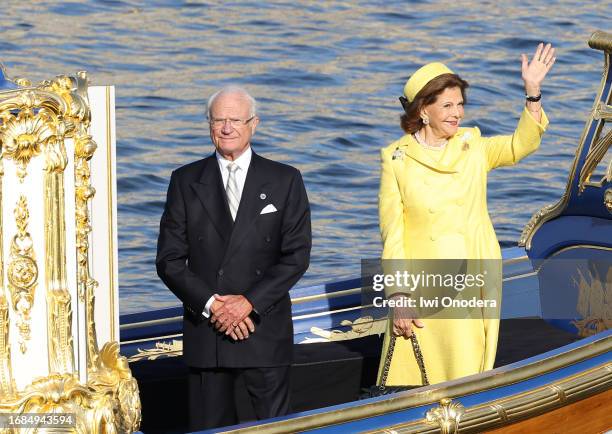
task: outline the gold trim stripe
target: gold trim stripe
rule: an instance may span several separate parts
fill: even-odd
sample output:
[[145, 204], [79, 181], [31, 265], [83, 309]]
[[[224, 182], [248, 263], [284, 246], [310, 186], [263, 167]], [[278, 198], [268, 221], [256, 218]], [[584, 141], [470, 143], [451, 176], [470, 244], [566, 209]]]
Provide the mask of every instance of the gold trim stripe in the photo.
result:
[[110, 310], [109, 308], [111, 329], [110, 341], [116, 341], [115, 304], [115, 278], [114, 255], [114, 238], [113, 223], [115, 217], [113, 203], [113, 194], [114, 192], [113, 185], [112, 144], [111, 90], [110, 86], [106, 86], [106, 139], [107, 171], [107, 184], [108, 226], [108, 236], [109, 268], [110, 283], [109, 287], [110, 291]]

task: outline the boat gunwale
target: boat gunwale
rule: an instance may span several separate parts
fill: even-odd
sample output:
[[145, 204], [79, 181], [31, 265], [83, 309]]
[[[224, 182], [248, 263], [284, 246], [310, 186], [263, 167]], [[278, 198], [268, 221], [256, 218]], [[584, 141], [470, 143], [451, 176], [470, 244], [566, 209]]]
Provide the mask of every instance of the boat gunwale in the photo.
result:
[[[459, 397], [519, 383], [542, 375], [547, 374], [607, 353], [612, 347], [612, 330], [608, 330], [545, 353], [485, 372], [438, 384], [420, 388], [394, 395], [360, 401], [355, 401], [337, 406], [313, 410], [289, 418], [230, 431], [236, 433], [263, 430], [267, 433], [278, 433], [302, 431], [350, 422], [382, 415], [386, 413], [402, 411], [410, 408], [437, 404], [441, 399]], [[608, 361], [598, 367], [608, 369], [612, 376], [612, 366]], [[562, 378], [557, 382], [563, 382], [567, 378]]]
[[[464, 408], [465, 412], [461, 417], [458, 427], [460, 431], [478, 432], [502, 427], [532, 418], [592, 396], [609, 389], [612, 384], [612, 365], [609, 361], [600, 365], [545, 385], [516, 394], [503, 397], [472, 406]], [[431, 429], [432, 425], [426, 419], [406, 422], [389, 426], [384, 429], [403, 434], [410, 433], [424, 433]], [[379, 429], [362, 432], [368, 434], [382, 431]]]

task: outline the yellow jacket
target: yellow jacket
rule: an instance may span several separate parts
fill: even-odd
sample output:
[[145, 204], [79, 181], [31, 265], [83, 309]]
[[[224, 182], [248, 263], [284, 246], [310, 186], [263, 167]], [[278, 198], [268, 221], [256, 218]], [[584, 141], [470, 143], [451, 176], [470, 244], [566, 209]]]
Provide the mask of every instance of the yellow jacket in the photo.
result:
[[[487, 209], [487, 173], [496, 167], [512, 165], [537, 149], [549, 121], [542, 110], [541, 122], [537, 122], [525, 107], [513, 135], [482, 137], [479, 128], [462, 128], [450, 139], [438, 162], [411, 135], [407, 135], [381, 150], [382, 165], [379, 198], [379, 215], [383, 246], [382, 259], [440, 259], [444, 258], [501, 259], [501, 253]], [[418, 331], [431, 383], [442, 381], [492, 368], [495, 358], [499, 320], [442, 320], [438, 319], [426, 322], [425, 328]], [[417, 384], [419, 375], [405, 377], [406, 366], [393, 376], [393, 368], [403, 356], [394, 358], [388, 384]], [[409, 356], [412, 351], [403, 339], [399, 339], [397, 345]]]

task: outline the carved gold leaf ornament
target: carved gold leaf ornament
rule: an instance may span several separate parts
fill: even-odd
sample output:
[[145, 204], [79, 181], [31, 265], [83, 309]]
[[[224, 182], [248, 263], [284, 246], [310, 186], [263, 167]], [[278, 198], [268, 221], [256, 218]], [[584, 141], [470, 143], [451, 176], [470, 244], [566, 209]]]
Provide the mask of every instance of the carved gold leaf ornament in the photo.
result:
[[[75, 426], [61, 431], [88, 434], [124, 433], [133, 432], [140, 422], [140, 405], [131, 401], [126, 401], [115, 405], [115, 395], [121, 396], [125, 394], [124, 390], [134, 386], [133, 384], [125, 383], [118, 385], [98, 385], [92, 384], [84, 385], [80, 383], [77, 374], [50, 374], [49, 376], [34, 381], [25, 389], [20, 399], [11, 405], [21, 413], [43, 413], [47, 414], [60, 413], [74, 414]], [[0, 405], [0, 413], [9, 410], [8, 405], [4, 401]], [[124, 415], [126, 405], [134, 405]]]
[[9, 262], [7, 270], [7, 278], [12, 297], [13, 307], [17, 314], [17, 327], [20, 334], [19, 344], [22, 354], [27, 351], [26, 341], [30, 339], [30, 314], [33, 304], [36, 285], [38, 278], [38, 267], [36, 263], [33, 247], [33, 243], [27, 228], [29, 219], [29, 214], [27, 200], [25, 195], [21, 195], [14, 211], [17, 232], [12, 240]]
[[128, 362], [133, 362], [141, 360], [155, 360], [159, 358], [182, 356], [183, 352], [183, 344], [182, 340], [173, 340], [170, 342], [155, 342], [155, 348], [145, 349], [138, 349], [136, 354], [133, 355], [128, 358]]
[[2, 150], [4, 158], [15, 161], [18, 170], [17, 174], [21, 183], [27, 174], [27, 167], [31, 159], [40, 154], [45, 143], [54, 135], [54, 131], [42, 116], [34, 116], [31, 111], [24, 110], [18, 114], [17, 118], [12, 118], [2, 125], [0, 132], [2, 143]]
[[587, 337], [612, 328], [612, 266], [609, 266], [604, 280], [597, 270], [591, 269], [584, 271], [578, 268], [578, 278], [573, 278], [573, 281], [578, 290], [576, 309], [583, 319], [570, 322], [578, 329], [578, 335], [581, 337]]
[[385, 333], [387, 325], [387, 317], [377, 318], [375, 319], [371, 316], [366, 316], [355, 319], [354, 321], [346, 320], [341, 321], [341, 325], [345, 327], [350, 327], [350, 330], [345, 331], [339, 330], [327, 330], [317, 327], [311, 327], [310, 331], [319, 338], [306, 338], [302, 343], [314, 342], [322, 340], [333, 341], [338, 341], [349, 340], [361, 337], [377, 334], [379, 335]]
[[440, 427], [441, 434], [452, 434], [457, 433], [461, 417], [465, 412], [464, 406], [458, 402], [454, 402], [448, 398], [443, 398], [440, 402], [440, 406], [428, 410], [426, 414], [426, 421], [431, 424], [434, 424]]

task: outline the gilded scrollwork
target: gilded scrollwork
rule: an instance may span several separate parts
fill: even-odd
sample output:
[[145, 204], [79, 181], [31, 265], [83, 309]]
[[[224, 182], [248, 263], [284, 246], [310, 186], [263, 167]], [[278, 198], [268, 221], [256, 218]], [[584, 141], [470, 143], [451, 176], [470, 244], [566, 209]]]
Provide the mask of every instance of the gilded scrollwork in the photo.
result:
[[0, 412], [29, 413], [64, 413], [74, 415], [74, 425], [67, 430], [63, 431], [85, 434], [130, 433], [138, 430], [140, 422], [140, 400], [133, 401], [133, 395], [138, 396], [138, 388], [134, 378], [121, 370], [111, 366], [112, 372], [108, 378], [110, 382], [81, 384], [76, 374], [65, 373], [61, 374], [55, 373], [43, 378], [37, 379], [25, 388], [18, 400], [0, 402]]
[[136, 354], [133, 355], [128, 358], [129, 363], [144, 360], [155, 360], [159, 358], [174, 357], [181, 356], [183, 353], [183, 344], [182, 340], [173, 340], [170, 342], [155, 342], [155, 348], [145, 349], [138, 349]]
[[46, 141], [54, 135], [54, 132], [42, 115], [33, 115], [32, 110], [23, 110], [14, 118], [3, 124], [1, 133], [3, 146], [3, 153], [5, 158], [14, 160], [17, 165], [18, 170], [17, 174], [21, 182], [25, 178], [28, 164], [32, 158], [40, 154]]
[[338, 341], [349, 340], [376, 334], [384, 334], [387, 326], [387, 318], [385, 317], [375, 319], [371, 316], [358, 317], [355, 321], [343, 320], [340, 325], [346, 327], [350, 327], [350, 329], [346, 331], [340, 330], [325, 330], [318, 327], [311, 327], [311, 332], [319, 338], [307, 338], [301, 343], [305, 343], [325, 341]]
[[86, 134], [78, 134], [75, 138], [75, 185], [76, 207], [75, 211], [77, 244], [78, 292], [80, 300], [85, 302], [87, 318], [87, 335], [88, 369], [95, 369], [99, 353], [94, 319], [95, 309], [95, 301], [94, 294], [99, 282], [91, 277], [89, 267], [89, 237], [91, 230], [90, 217], [88, 203], [95, 196], [95, 191], [90, 182], [91, 173], [89, 163], [97, 147], [91, 136]]
[[534, 231], [545, 217], [552, 212], [552, 210], [558, 205], [554, 204], [549, 204], [544, 206], [533, 215], [523, 229], [520, 237], [518, 243], [519, 247], [520, 246], [526, 247], [528, 251], [531, 247], [528, 243], [532, 234]]
[[17, 231], [12, 240], [11, 244], [9, 261], [7, 269], [7, 278], [12, 298], [13, 308], [18, 315], [16, 323], [20, 336], [19, 343], [21, 352], [25, 353], [27, 349], [26, 341], [30, 340], [30, 314], [33, 304], [35, 291], [38, 279], [38, 268], [33, 247], [33, 241], [28, 231], [29, 213], [27, 199], [21, 194], [14, 212]]
[[141, 412], [141, 408], [138, 385], [131, 373], [127, 359], [119, 354], [119, 344], [116, 342], [109, 342], [104, 345], [100, 351], [96, 366], [95, 365], [89, 381], [88, 385], [99, 394], [104, 393], [112, 393], [117, 394], [116, 406], [113, 409], [113, 413], [120, 417], [116, 417], [117, 427], [119, 432], [132, 432], [137, 430], [140, 424]]

